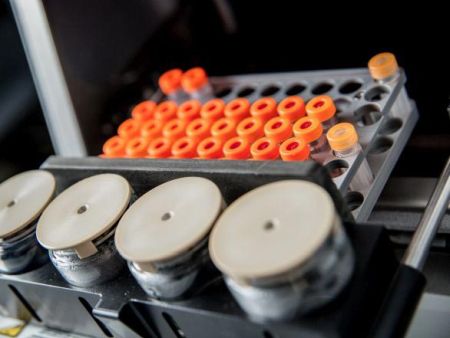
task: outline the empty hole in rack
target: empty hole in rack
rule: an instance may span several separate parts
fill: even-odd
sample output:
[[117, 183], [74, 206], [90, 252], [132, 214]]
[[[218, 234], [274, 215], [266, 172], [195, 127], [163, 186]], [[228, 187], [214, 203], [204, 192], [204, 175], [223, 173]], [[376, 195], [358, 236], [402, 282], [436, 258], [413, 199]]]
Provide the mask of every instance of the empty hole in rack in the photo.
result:
[[350, 94], [355, 92], [361, 88], [362, 84], [362, 83], [356, 80], [349, 80], [341, 85], [339, 88], [339, 92], [342, 94]]
[[271, 96], [277, 93], [280, 89], [280, 87], [276, 85], [270, 85], [266, 87], [261, 91], [261, 96]]
[[363, 204], [364, 200], [364, 196], [359, 192], [355, 191], [351, 191], [347, 193], [345, 197], [345, 200], [350, 211], [353, 211], [360, 207]]
[[369, 154], [381, 154], [387, 151], [392, 147], [393, 143], [392, 139], [388, 137], [379, 137], [374, 141], [369, 150]]
[[276, 338], [276, 336], [269, 331], [268, 330], [264, 330], [263, 333], [263, 338]]
[[98, 326], [105, 336], [109, 337], [113, 337], [113, 336], [106, 326], [105, 327], [104, 323], [94, 316], [92, 312], [93, 308], [92, 307], [88, 301], [82, 297], [78, 297], [78, 299], [81, 304], [85, 309], [94, 321]]
[[223, 87], [225, 88], [221, 88], [216, 91], [215, 96], [219, 98], [222, 98], [230, 94], [232, 90], [230, 87]]
[[351, 102], [349, 99], [343, 98], [339, 98], [335, 100], [334, 101], [336, 108], [336, 114], [339, 114], [347, 111], [351, 104]]
[[162, 312], [162, 316], [177, 338], [185, 338], [186, 336], [172, 316], [170, 315], [166, 312]]
[[372, 125], [376, 123], [381, 119], [382, 115], [380, 109], [377, 105], [373, 104], [367, 104], [360, 107], [354, 112], [357, 122], [358, 125], [363, 127]]
[[376, 86], [367, 91], [364, 96], [365, 100], [369, 101], [370, 102], [375, 102], [380, 101], [386, 97], [389, 93], [389, 88], [388, 88], [384, 86]]
[[392, 134], [396, 132], [402, 127], [403, 123], [401, 119], [397, 118], [390, 118], [386, 120], [385, 120], [381, 126], [380, 125], [379, 133], [382, 135], [388, 135]]
[[298, 83], [297, 83], [290, 85], [285, 92], [286, 95], [290, 96], [294, 95], [298, 95], [303, 92], [306, 88], [306, 86], [302, 84]]
[[330, 175], [332, 178], [336, 178], [342, 175], [346, 172], [349, 167], [349, 164], [344, 160], [340, 159], [336, 159], [329, 162], [324, 166], [329, 170]]
[[332, 83], [326, 82], [321, 82], [314, 86], [311, 92], [315, 95], [319, 95], [324, 94], [330, 91], [334, 86]]
[[11, 291], [25, 308], [27, 309], [30, 314], [36, 321], [41, 322], [42, 322], [41, 318], [40, 317], [36, 312], [29, 302], [28, 302], [22, 294], [17, 290], [15, 286], [8, 284], [8, 286]]
[[245, 87], [241, 89], [240, 89], [237, 94], [238, 97], [245, 97], [249, 96], [255, 92], [255, 89], [252, 87]]

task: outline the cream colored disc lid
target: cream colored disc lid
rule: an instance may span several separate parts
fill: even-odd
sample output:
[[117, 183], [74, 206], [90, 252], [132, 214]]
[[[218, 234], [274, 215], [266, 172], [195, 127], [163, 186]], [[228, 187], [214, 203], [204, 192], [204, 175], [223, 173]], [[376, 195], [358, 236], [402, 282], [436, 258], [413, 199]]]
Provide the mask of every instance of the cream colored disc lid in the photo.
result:
[[324, 243], [336, 221], [337, 216], [332, 199], [324, 189], [314, 183], [298, 180], [287, 180], [268, 184], [253, 190], [239, 198], [228, 207], [218, 220], [210, 235], [209, 248], [211, 257], [216, 266], [225, 274], [242, 280], [270, 277], [285, 273], [303, 264]]
[[98, 251], [92, 241], [106, 232], [117, 222], [130, 203], [131, 187], [125, 178], [115, 174], [101, 174], [81, 180], [65, 190], [52, 201], [42, 214], [37, 226], [37, 237], [39, 241], [45, 248], [54, 250], [69, 249], [74, 249], [80, 258], [88, 257]]
[[120, 221], [116, 230], [115, 237], [116, 246], [120, 254], [126, 259], [138, 263], [152, 263], [172, 258], [186, 251], [197, 244], [206, 237], [222, 209], [224, 204], [220, 191], [216, 185], [209, 180], [198, 177], [186, 177], [167, 182], [154, 188], [142, 196], [129, 208]]
[[51, 173], [41, 170], [33, 170], [18, 174], [8, 179], [0, 184], [0, 238], [4, 238], [13, 235], [26, 227], [36, 219], [47, 205], [53, 196], [55, 189], [55, 179]]

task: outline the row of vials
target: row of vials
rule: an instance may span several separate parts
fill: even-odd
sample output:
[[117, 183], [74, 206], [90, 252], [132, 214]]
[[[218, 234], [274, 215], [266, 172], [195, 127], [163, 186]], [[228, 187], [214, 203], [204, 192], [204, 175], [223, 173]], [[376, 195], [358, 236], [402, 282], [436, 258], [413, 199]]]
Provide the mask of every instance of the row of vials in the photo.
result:
[[164, 101], [158, 105], [152, 101], [146, 101], [139, 104], [132, 110], [132, 117], [121, 124], [118, 129], [118, 135], [111, 138], [104, 144], [102, 158], [198, 158], [202, 159], [267, 160], [303, 161], [309, 159], [320, 161], [324, 157], [317, 154], [333, 150], [337, 157], [346, 156], [360, 150], [357, 131], [351, 123], [338, 123], [335, 116], [336, 108], [331, 97], [322, 94], [310, 100], [306, 105], [300, 96], [290, 96], [278, 103], [271, 97], [261, 98], [252, 104], [245, 98], [236, 99], [226, 104], [222, 99], [213, 99], [202, 105], [198, 100], [189, 100], [178, 106], [172, 101]]
[[199, 272], [214, 270], [216, 279], [220, 272], [232, 296], [248, 314], [256, 319], [286, 320], [320, 307], [336, 298], [351, 277], [354, 265], [353, 250], [333, 201], [326, 191], [317, 184], [300, 180], [280, 181], [261, 186], [241, 196], [227, 206], [218, 185], [207, 179], [198, 177], [185, 177], [172, 180], [157, 186], [137, 198], [127, 179], [115, 174], [104, 174], [88, 177], [70, 186], [55, 197], [55, 179], [48, 171], [36, 170], [17, 175], [0, 184], [0, 273], [17, 274], [37, 267], [47, 255], [66, 282], [79, 287], [89, 287], [113, 280], [125, 272], [127, 266], [132, 275], [149, 297], [169, 301], [187, 298], [198, 286]]

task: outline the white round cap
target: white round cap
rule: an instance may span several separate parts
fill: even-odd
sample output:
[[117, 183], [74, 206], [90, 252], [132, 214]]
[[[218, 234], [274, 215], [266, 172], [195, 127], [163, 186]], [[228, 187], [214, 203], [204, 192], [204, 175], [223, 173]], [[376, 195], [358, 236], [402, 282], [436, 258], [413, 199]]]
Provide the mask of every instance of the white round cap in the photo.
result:
[[186, 177], [167, 182], [156, 187], [142, 196], [129, 208], [120, 221], [116, 230], [115, 237], [116, 246], [120, 254], [127, 260], [139, 263], [151, 263], [173, 258], [185, 252], [196, 245], [207, 236], [211, 228], [221, 211], [224, 205], [221, 193], [217, 186], [208, 179], [197, 177]]
[[42, 214], [37, 226], [37, 237], [39, 241], [45, 248], [53, 250], [74, 249], [80, 258], [88, 257], [98, 251], [92, 241], [108, 231], [119, 219], [129, 205], [131, 194], [131, 187], [125, 178], [114, 174], [101, 174], [81, 180], [65, 190], [52, 201]]
[[13, 235], [26, 227], [36, 220], [42, 211], [47, 205], [53, 196], [55, 189], [55, 179], [51, 173], [41, 170], [33, 170], [18, 174], [8, 179], [0, 184], [0, 238], [4, 238]]
[[326, 191], [318, 185], [307, 181], [295, 180], [287, 180], [268, 184], [255, 189], [240, 197], [227, 208], [218, 220], [210, 235], [209, 248], [211, 257], [216, 266], [225, 274], [238, 279], [245, 280], [276, 276], [290, 271], [300, 266], [308, 260], [324, 242], [329, 235], [338, 217], [332, 200]]

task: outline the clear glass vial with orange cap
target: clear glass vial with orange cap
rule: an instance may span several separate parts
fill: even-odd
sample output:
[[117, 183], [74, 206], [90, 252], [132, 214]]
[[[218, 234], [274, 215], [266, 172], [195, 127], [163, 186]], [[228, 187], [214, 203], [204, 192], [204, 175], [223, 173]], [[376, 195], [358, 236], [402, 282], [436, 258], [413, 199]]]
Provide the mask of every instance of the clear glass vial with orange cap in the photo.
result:
[[[370, 74], [377, 86], [374, 87], [368, 90], [365, 97], [371, 101], [373, 97], [379, 96], [386, 92], [390, 91], [393, 84], [400, 79], [401, 75], [400, 69], [394, 54], [388, 52], [384, 52], [376, 55], [371, 58], [368, 63], [368, 69]], [[409, 98], [407, 94], [405, 86], [402, 86], [399, 93], [390, 110], [390, 115], [395, 116], [401, 115], [411, 110], [412, 106]]]
[[325, 95], [321, 95], [315, 97], [308, 102], [305, 108], [308, 116], [318, 119], [321, 123], [325, 132], [335, 124], [337, 123], [336, 112], [336, 107], [333, 100], [330, 96]]
[[160, 76], [159, 81], [159, 86], [161, 90], [167, 97], [167, 99], [175, 102], [180, 105], [183, 101], [187, 100], [189, 96], [183, 90], [181, 83], [183, 73], [181, 69], [172, 69], [167, 71]]
[[268, 184], [255, 189], [235, 200], [221, 215], [212, 230], [209, 242], [209, 251], [213, 262], [224, 275], [226, 285], [237, 302], [248, 315], [257, 321], [276, 320], [288, 320], [322, 306], [335, 299], [350, 279], [354, 265], [354, 257], [353, 250], [331, 198], [323, 188], [314, 183], [300, 180], [286, 180]]
[[181, 84], [185, 92], [188, 93], [191, 98], [198, 100], [203, 103], [207, 102], [209, 100], [214, 98], [214, 92], [212, 87], [209, 81], [208, 76], [206, 72], [203, 68], [199, 67], [195, 67], [190, 69], [184, 73], [181, 80]]
[[[362, 153], [362, 148], [358, 141], [358, 135], [354, 126], [350, 123], [338, 123], [329, 130], [326, 135], [330, 146], [335, 156], [339, 158], [344, 158]], [[373, 180], [373, 174], [365, 157], [364, 157], [360, 165], [349, 186], [350, 190], [362, 192], [369, 188]]]
[[37, 220], [54, 195], [55, 187], [55, 180], [52, 174], [48, 172], [40, 170], [32, 170], [13, 176], [0, 184], [0, 273], [9, 274], [21, 273], [33, 268], [41, 265], [48, 260], [45, 250], [38, 244], [35, 233]]
[[323, 162], [330, 150], [326, 137], [323, 132], [323, 128], [321, 122], [316, 118], [307, 116], [300, 119], [295, 123], [293, 127], [293, 131], [295, 136], [302, 139], [309, 144], [311, 157], [315, 160], [319, 162]]

